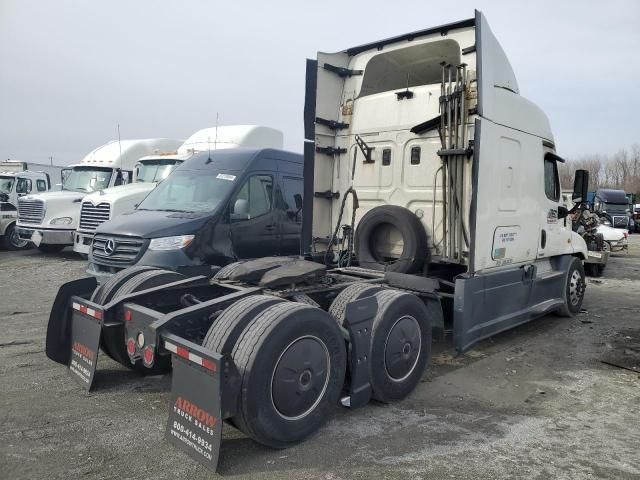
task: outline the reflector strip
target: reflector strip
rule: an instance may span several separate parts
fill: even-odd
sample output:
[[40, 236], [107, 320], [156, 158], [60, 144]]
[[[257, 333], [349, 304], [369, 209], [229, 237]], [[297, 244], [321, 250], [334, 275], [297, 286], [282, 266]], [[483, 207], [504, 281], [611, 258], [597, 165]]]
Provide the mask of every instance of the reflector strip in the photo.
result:
[[88, 307], [84, 305], [74, 302], [72, 305], [73, 309], [74, 309], [81, 312], [81, 313], [86, 314], [96, 319], [101, 320], [102, 318], [102, 312]]
[[217, 371], [217, 364], [210, 360], [202, 357], [196, 354], [191, 352], [186, 348], [177, 346], [169, 342], [165, 341], [164, 345], [167, 350], [179, 356], [199, 365], [212, 371]]

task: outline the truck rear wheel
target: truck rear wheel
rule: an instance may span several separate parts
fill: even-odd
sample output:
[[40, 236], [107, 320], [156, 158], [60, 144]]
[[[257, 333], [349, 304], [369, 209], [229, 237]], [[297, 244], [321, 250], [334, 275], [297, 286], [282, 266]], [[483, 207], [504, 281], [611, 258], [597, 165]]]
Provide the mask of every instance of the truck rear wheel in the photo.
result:
[[329, 309], [329, 312], [339, 324], [345, 326], [346, 312], [347, 303], [371, 296], [382, 290], [382, 288], [378, 285], [367, 283], [355, 283], [350, 285], [340, 292], [333, 301]]
[[230, 354], [236, 342], [250, 321], [254, 319], [258, 314], [273, 304], [284, 301], [276, 297], [264, 295], [256, 295], [241, 299], [230, 306], [217, 318], [210, 328], [205, 337], [203, 342], [203, 346], [209, 349], [222, 354]]
[[586, 286], [584, 265], [580, 259], [573, 257], [569, 265], [564, 285], [563, 296], [564, 303], [558, 310], [559, 316], [572, 317], [579, 313], [584, 297]]
[[432, 335], [431, 324], [426, 306], [417, 296], [408, 293], [391, 290], [384, 290], [375, 294], [378, 304], [378, 311], [373, 322], [369, 368], [373, 395], [376, 400], [387, 403], [404, 398], [412, 392], [418, 384], [427, 365], [430, 356]]
[[270, 306], [251, 321], [242, 333], [232, 352], [232, 356], [241, 377], [241, 394], [237, 415], [233, 417], [234, 424], [255, 441], [274, 448], [283, 448], [299, 442], [315, 432], [325, 421], [337, 402], [343, 385], [346, 366], [346, 354], [345, 343], [337, 324], [327, 312], [311, 306], [289, 302], [284, 302]]
[[107, 281], [103, 282], [93, 293], [90, 300], [100, 305], [104, 305], [109, 302], [117, 290], [130, 279], [142, 272], [158, 269], [156, 267], [144, 266], [134, 266], [123, 270], [110, 277]]
[[[123, 324], [103, 329], [102, 342], [102, 349], [107, 355], [122, 365], [146, 374], [155, 374], [167, 371], [170, 367], [170, 357], [157, 356], [152, 368], [145, 367], [140, 360], [132, 365], [127, 352], [125, 329]], [[106, 291], [103, 295], [107, 303], [129, 294], [174, 282], [184, 278], [184, 275], [172, 271], [157, 269], [143, 271], [139, 270], [117, 288]]]
[[214, 276], [214, 280], [227, 280], [237, 269], [243, 262], [233, 262], [221, 268]]

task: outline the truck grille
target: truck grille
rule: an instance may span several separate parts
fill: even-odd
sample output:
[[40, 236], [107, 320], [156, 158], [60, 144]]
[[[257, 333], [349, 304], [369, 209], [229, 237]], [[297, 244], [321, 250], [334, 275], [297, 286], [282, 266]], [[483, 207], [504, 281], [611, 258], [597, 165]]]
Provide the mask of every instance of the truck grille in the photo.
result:
[[94, 230], [101, 224], [110, 219], [110, 204], [106, 203], [101, 203], [95, 206], [90, 202], [82, 202], [79, 229], [84, 230]]
[[44, 217], [44, 202], [41, 200], [29, 200], [19, 199], [18, 204], [18, 220], [22, 223], [27, 223], [40, 224]]
[[624, 216], [613, 216], [613, 225], [611, 225], [615, 228], [627, 228], [628, 226], [628, 217]]
[[96, 235], [93, 240], [92, 247], [91, 246], [93, 260], [97, 263], [104, 265], [116, 267], [126, 267], [132, 265], [136, 262], [143, 251], [145, 244], [145, 240], [138, 237], [110, 236]]

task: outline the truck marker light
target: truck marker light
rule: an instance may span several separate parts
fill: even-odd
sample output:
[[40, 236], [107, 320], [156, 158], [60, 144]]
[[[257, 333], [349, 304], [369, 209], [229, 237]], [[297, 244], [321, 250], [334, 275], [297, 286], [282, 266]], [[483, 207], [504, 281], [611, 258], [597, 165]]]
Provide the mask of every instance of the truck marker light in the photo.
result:
[[124, 320], [127, 321], [131, 321], [132, 319], [132, 312], [129, 310], [125, 310], [124, 315]]
[[81, 312], [81, 313], [86, 314], [96, 319], [101, 320], [102, 318], [102, 312], [85, 306], [74, 302], [72, 305], [73, 309], [74, 309]]
[[144, 346], [145, 342], [144, 334], [141, 332], [139, 332], [137, 338], [137, 342], [139, 347], [141, 348]]
[[136, 348], [134, 339], [133, 338], [129, 338], [127, 342], [127, 351], [129, 354], [130, 355], [134, 355], [135, 351]]
[[177, 355], [201, 366], [216, 373], [217, 369], [217, 364], [214, 362], [191, 352], [186, 348], [177, 346], [169, 342], [165, 341], [164, 345], [167, 350]]

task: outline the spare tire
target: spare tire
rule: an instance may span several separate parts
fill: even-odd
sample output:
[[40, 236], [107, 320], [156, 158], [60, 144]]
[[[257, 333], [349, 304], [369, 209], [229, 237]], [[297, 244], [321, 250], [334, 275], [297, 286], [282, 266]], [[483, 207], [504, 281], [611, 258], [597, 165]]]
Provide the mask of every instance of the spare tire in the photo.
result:
[[[427, 234], [418, 217], [406, 208], [392, 205], [384, 205], [372, 209], [365, 214], [358, 224], [355, 239], [355, 251], [359, 264], [366, 268], [402, 273], [414, 273], [420, 270], [430, 259]], [[396, 244], [402, 248], [400, 253], [397, 247], [394, 252], [391, 244]]]

